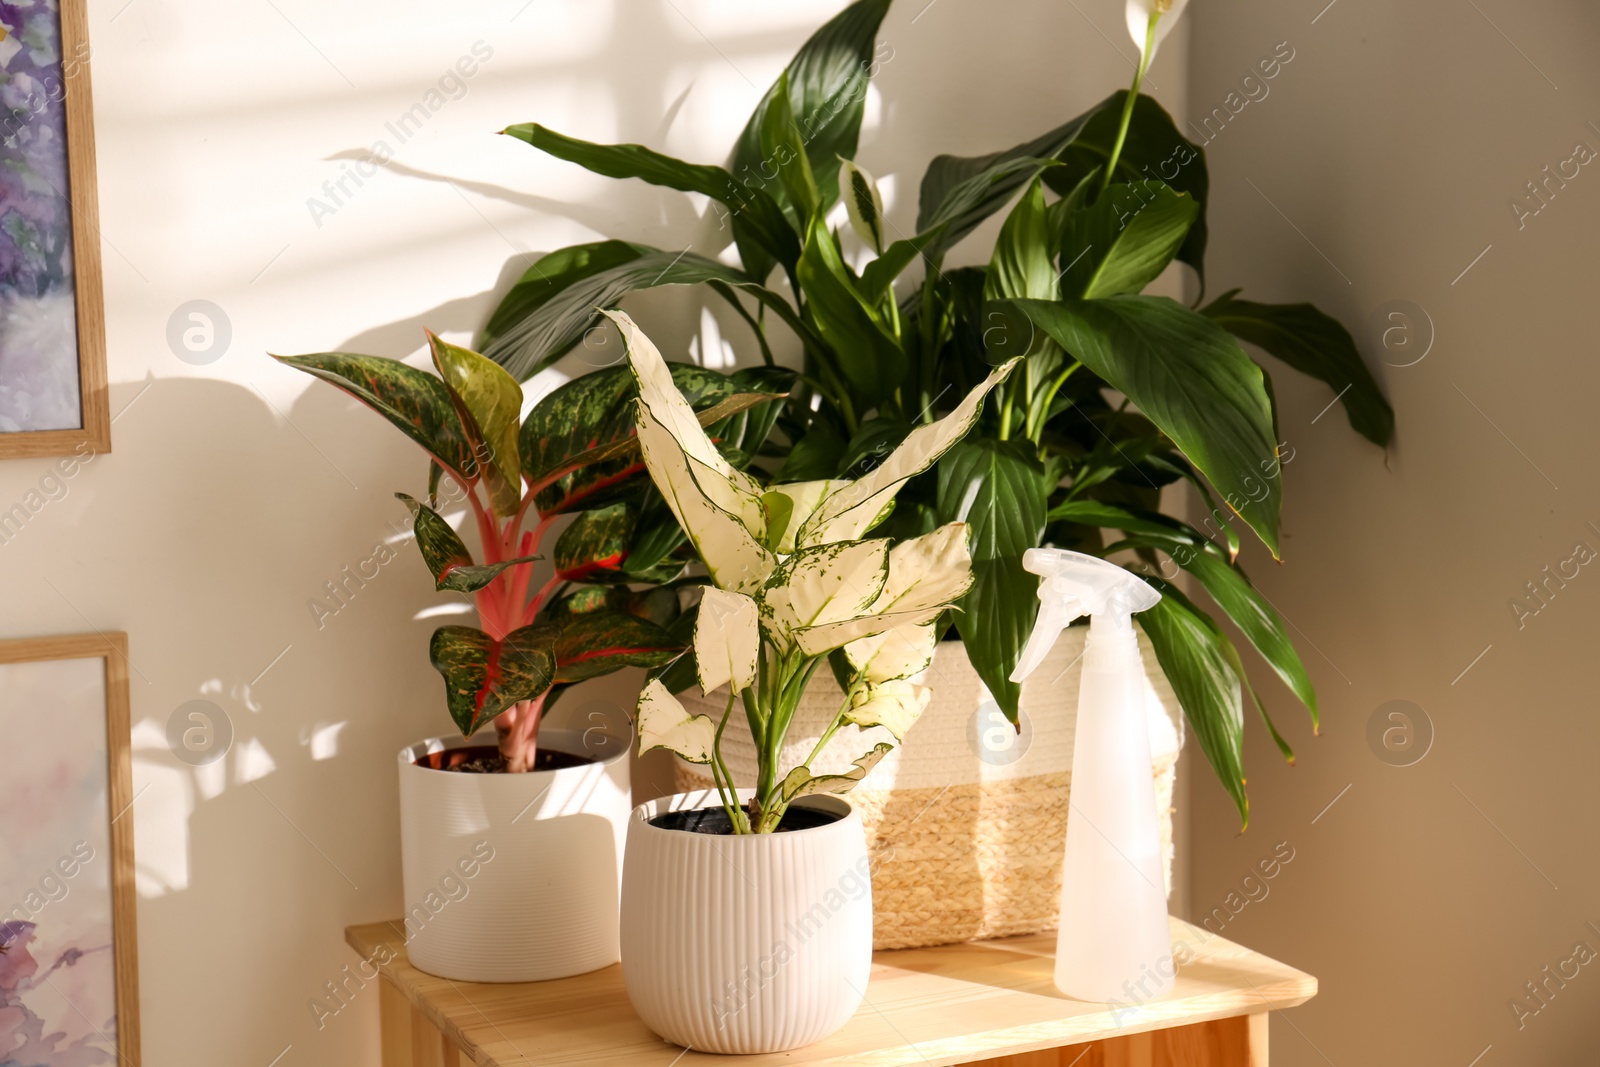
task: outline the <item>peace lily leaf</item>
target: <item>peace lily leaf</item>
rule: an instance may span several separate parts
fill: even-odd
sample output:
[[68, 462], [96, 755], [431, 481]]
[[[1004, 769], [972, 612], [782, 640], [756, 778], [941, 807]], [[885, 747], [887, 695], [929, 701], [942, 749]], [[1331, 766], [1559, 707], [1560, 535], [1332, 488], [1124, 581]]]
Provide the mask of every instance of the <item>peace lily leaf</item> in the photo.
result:
[[[880, 684], [897, 679], [908, 678], [920, 673], [930, 665], [938, 643], [937, 627], [931, 625], [903, 625], [843, 646], [843, 652], [854, 672], [870, 684]], [[848, 681], [841, 687], [848, 688]]]
[[892, 750], [893, 746], [887, 743], [878, 743], [870, 751], [853, 762], [853, 769], [842, 774], [813, 776], [808, 766], [803, 765], [795, 768], [786, 775], [779, 787], [780, 797], [786, 803], [803, 796], [826, 793], [841, 794], [847, 792], [858, 783]]
[[714, 721], [706, 715], [690, 715], [659, 679], [649, 681], [640, 694], [636, 707], [638, 738], [638, 755], [643, 755], [657, 748], [665, 748], [691, 763], [706, 764], [711, 762], [716, 730]]
[[1113, 388], [1119, 390], [1165, 433], [1219, 490], [1230, 507], [1244, 519], [1277, 557], [1281, 486], [1271, 407], [1260, 370], [1221, 327], [1168, 298], [1129, 295], [1084, 301], [1015, 301], [1030, 319]]
[[797, 277], [808, 298], [808, 312], [823, 340], [836, 352], [851, 354], [838, 362], [839, 370], [867, 401], [877, 401], [889, 396], [904, 381], [909, 366], [906, 355], [893, 335], [882, 325], [853, 282], [823, 217], [815, 216], [808, 228], [805, 245], [796, 269]]
[[1036, 179], [1019, 200], [1003, 224], [997, 240], [985, 281], [984, 299], [1021, 298], [1051, 299], [1056, 295], [1058, 274], [1051, 255], [1052, 238], [1049, 232], [1042, 183]]
[[522, 488], [518, 438], [522, 394], [519, 384], [496, 363], [470, 350], [446, 342], [430, 331], [427, 335], [435, 364], [457, 408], [457, 413], [479, 460], [479, 469], [485, 473], [493, 510], [500, 516], [515, 515], [521, 504]]
[[1236, 299], [1236, 288], [1204, 307], [1201, 312], [1241, 339], [1255, 344], [1296, 370], [1327, 383], [1338, 394], [1353, 429], [1377, 445], [1386, 447], [1393, 435], [1394, 413], [1343, 325], [1310, 304], [1266, 304]]
[[624, 666], [651, 668], [663, 667], [684, 651], [684, 645], [662, 628], [647, 620], [628, 613], [602, 610], [574, 615], [562, 623], [553, 643], [556, 666], [556, 683], [571, 683], [610, 673]]
[[342, 353], [319, 353], [299, 356], [274, 356], [279, 362], [301, 370], [330, 383], [381, 414], [466, 485], [475, 482], [477, 469], [448, 390], [439, 378], [393, 359]]
[[764, 161], [776, 168], [779, 180], [796, 221], [804, 221], [817, 213], [820, 199], [807, 155], [806, 146], [791, 109], [786, 74], [782, 74], [767, 104], [760, 132]]
[[707, 694], [723, 685], [729, 685], [736, 694], [755, 682], [760, 649], [759, 617], [756, 602], [745, 595], [711, 587], [706, 589], [700, 603], [694, 630], [694, 650], [700, 687]]
[[[1209, 178], [1203, 148], [1185, 138], [1169, 114], [1150, 96], [1138, 95], [1112, 181], [1160, 180], [1177, 192], [1193, 197], [1201, 209], [1175, 258], [1190, 265], [1204, 281], [1203, 258], [1208, 236], [1204, 208], [1209, 198]], [[1127, 90], [1118, 90], [1090, 112], [1080, 133], [1059, 156], [1064, 165], [1045, 171], [1044, 181], [1064, 198], [1077, 186], [1108, 164], [1111, 149], [1119, 133]]]
[[474, 563], [464, 543], [445, 519], [431, 508], [402, 493], [395, 493], [396, 497], [405, 503], [414, 516], [414, 537], [425, 562], [436, 581], [436, 589], [473, 593], [485, 587], [507, 568], [539, 560], [540, 556], [525, 556], [481, 566]]
[[866, 729], [880, 725], [889, 730], [898, 741], [903, 741], [906, 733], [926, 709], [934, 691], [929, 687], [900, 680], [891, 680], [880, 684], [869, 685], [843, 713], [844, 721]]
[[889, 577], [890, 543], [886, 538], [867, 541], [844, 542], [800, 549], [773, 572], [760, 596], [761, 615], [769, 633], [779, 642], [787, 645], [795, 631], [859, 617], [881, 594]]
[[881, 516], [906, 480], [927, 469], [970, 430], [989, 391], [1007, 378], [1019, 361], [1014, 359], [994, 369], [979, 386], [970, 391], [952, 413], [933, 423], [919, 426], [877, 467], [864, 476], [830, 494], [800, 528], [796, 543], [802, 547], [860, 538]]
[[516, 703], [533, 698], [547, 690], [555, 679], [554, 628], [545, 623], [514, 630], [498, 642], [480, 629], [463, 626], [438, 627], [430, 641], [430, 661], [445, 679], [448, 710], [464, 737], [469, 737], [480, 727]]
[[[720, 167], [687, 163], [637, 144], [603, 145], [571, 138], [534, 123], [511, 126], [502, 132], [548, 153], [612, 178], [639, 178], [650, 183], [687, 192], [695, 192], [716, 199], [729, 208], [741, 256], [755, 277], [764, 277], [772, 261], [770, 256], [792, 267], [799, 246], [776, 200], [756, 182], [738, 180]], [[758, 267], [749, 253], [761, 253], [766, 269]]]
[[1072, 143], [1095, 112], [1091, 110], [1036, 138], [1000, 152], [974, 157], [939, 156], [931, 161], [921, 181], [916, 229], [920, 233], [948, 224], [933, 252], [937, 257], [1007, 203], [1015, 192], [1033, 179]]
[[1021, 687], [1009, 678], [1033, 626], [1037, 607], [1037, 577], [1021, 567], [1022, 552], [1043, 542], [1049, 486], [1035, 456], [1015, 443], [981, 439], [964, 441], [951, 450], [940, 463], [937, 508], [940, 519], [971, 524], [974, 582], [954, 620], [974, 667], [1008, 718], [1018, 714]]
[[556, 574], [565, 581], [629, 581], [629, 576], [623, 572], [636, 526], [637, 516], [630, 503], [620, 502], [607, 507], [580, 513], [558, 538], [554, 549], [553, 560]]
[[772, 178], [771, 163], [765, 160], [760, 136], [768, 114], [780, 91], [786, 95], [788, 108], [798, 124], [818, 191], [830, 201], [821, 205], [825, 212], [830, 203], [841, 158], [855, 157], [878, 29], [890, 5], [890, 0], [856, 0], [817, 30], [795, 55], [780, 78], [764, 96], [741, 133], [729, 167], [737, 180], [759, 186]]
[[535, 312], [555, 295], [576, 282], [600, 272], [630, 262], [642, 255], [660, 251], [649, 246], [617, 240], [608, 240], [570, 246], [545, 254], [529, 267], [502, 299], [477, 338], [476, 347], [481, 351], [513, 326]]
[[883, 204], [876, 182], [870, 174], [850, 160], [842, 160], [840, 167], [840, 195], [845, 204], [851, 225], [861, 239], [881, 254], [883, 247]]
[[1060, 289], [1065, 295], [1091, 299], [1125, 293], [1139, 293], [1161, 273], [1180, 248], [1200, 210], [1196, 202], [1155, 180], [1112, 185], [1092, 205], [1069, 214], [1061, 238], [1061, 258], [1065, 267]]
[[1138, 623], [1152, 641], [1161, 669], [1168, 679], [1203, 752], [1239, 810], [1243, 827], [1248, 825], [1249, 811], [1242, 764], [1243, 716], [1240, 678], [1230, 663], [1231, 643], [1218, 627], [1176, 587], [1158, 578], [1145, 579], [1163, 595], [1155, 607], [1139, 614]]
[[506, 327], [487, 347], [484, 354], [523, 382], [561, 357], [588, 334], [599, 318], [596, 309], [613, 307], [632, 292], [669, 285], [690, 285], [718, 281], [742, 288], [770, 306], [781, 305], [785, 313], [790, 310], [783, 297], [752, 284], [744, 272], [693, 252], [652, 251], [572, 281], [525, 317]]
[[925, 250], [938, 242], [944, 231], [943, 227], [936, 227], [928, 232], [893, 242], [878, 258], [868, 263], [862, 270], [858, 288], [864, 298], [870, 302], [876, 301], [889, 294], [893, 283], [910, 264], [923, 255]]

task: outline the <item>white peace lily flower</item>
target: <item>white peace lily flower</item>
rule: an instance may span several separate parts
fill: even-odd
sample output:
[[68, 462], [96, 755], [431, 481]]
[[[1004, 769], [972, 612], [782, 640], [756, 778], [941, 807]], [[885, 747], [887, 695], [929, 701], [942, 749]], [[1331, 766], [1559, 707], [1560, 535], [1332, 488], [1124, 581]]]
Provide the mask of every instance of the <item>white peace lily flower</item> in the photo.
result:
[[706, 715], [691, 715], [659, 680], [651, 680], [640, 694], [636, 711], [638, 722], [638, 754], [642, 755], [656, 748], [666, 748], [676, 753], [689, 762], [702, 764], [711, 763], [716, 731], [716, 724]]
[[1188, 0], [1126, 0], [1125, 18], [1129, 32], [1142, 55], [1146, 44], [1150, 17], [1154, 14], [1160, 16], [1156, 28], [1156, 34], [1147, 63], [1152, 60], [1161, 42], [1173, 27], [1187, 5]]

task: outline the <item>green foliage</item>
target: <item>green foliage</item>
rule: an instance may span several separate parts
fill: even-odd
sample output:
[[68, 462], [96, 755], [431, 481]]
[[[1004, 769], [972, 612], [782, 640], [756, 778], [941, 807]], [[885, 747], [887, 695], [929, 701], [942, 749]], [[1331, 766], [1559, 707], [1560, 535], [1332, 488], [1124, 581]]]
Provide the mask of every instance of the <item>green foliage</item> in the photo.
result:
[[[967, 440], [907, 483], [872, 532], [901, 541], [959, 517], [972, 523], [976, 585], [952, 620], [976, 666], [1009, 716], [1017, 713], [1018, 689], [1006, 681], [1037, 607], [1019, 554], [1040, 543], [1111, 555], [1144, 569], [1167, 597], [1143, 621], [1202, 748], [1245, 817], [1241, 695], [1251, 690], [1232, 642], [1214, 619], [1154, 572], [1186, 570], [1316, 719], [1315, 692], [1280, 619], [1239, 569], [1236, 518], [1278, 556], [1283, 466], [1270, 381], [1241, 340], [1332, 387], [1357, 432], [1382, 447], [1393, 435], [1393, 412], [1344, 327], [1309, 304], [1262, 304], [1228, 293], [1200, 310], [1143, 292], [1176, 261], [1194, 272], [1203, 291], [1209, 183], [1205, 154], [1136, 83], [1037, 137], [992, 154], [934, 157], [921, 179], [914, 232], [903, 233], [881, 215], [872, 178], [854, 165], [866, 85], [887, 0], [857, 0], [817, 32], [767, 93], [741, 135], [728, 169], [678, 161], [638, 146], [590, 145], [531, 124], [507, 131], [542, 150], [602, 173], [705, 194], [730, 225], [742, 267], [612, 241], [552, 252], [548, 270], [520, 281], [492, 317], [490, 355], [521, 378], [560, 355], [608, 308], [639, 287], [705, 282], [751, 325], [764, 362], [772, 363], [767, 331], [775, 319], [799, 339], [804, 363], [785, 404], [758, 407], [788, 442], [741, 466], [767, 486], [864, 475], [914, 429], [941, 418], [999, 362], [1023, 356], [1021, 371], [997, 388]], [[1161, 489], [1181, 480], [1193, 485], [1210, 511], [1204, 532], [1159, 512]], [[951, 248], [1002, 210], [1006, 220], [981, 266], [946, 267]], [[859, 252], [824, 222], [842, 183]], [[792, 296], [764, 284], [781, 264]], [[642, 565], [687, 548], [662, 541]], [[685, 657], [663, 675], [686, 685]], [[746, 460], [761, 449], [718, 442]], [[585, 487], [585, 475], [559, 491], [570, 497]]]

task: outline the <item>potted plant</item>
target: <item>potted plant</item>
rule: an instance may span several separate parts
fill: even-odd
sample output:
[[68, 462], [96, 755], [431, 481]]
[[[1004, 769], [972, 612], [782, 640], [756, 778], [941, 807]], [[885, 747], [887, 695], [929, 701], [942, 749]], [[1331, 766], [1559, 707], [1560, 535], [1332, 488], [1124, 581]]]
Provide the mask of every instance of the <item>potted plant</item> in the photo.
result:
[[[729, 688], [719, 717], [690, 714], [657, 677], [638, 698], [639, 752], [663, 747], [710, 769], [716, 788], [644, 804], [634, 812], [628, 834], [622, 901], [622, 964], [629, 996], [644, 1022], [664, 1038], [703, 1051], [765, 1054], [809, 1044], [841, 1027], [860, 1003], [870, 968], [871, 895], [865, 840], [859, 819], [842, 798], [914, 723], [930, 695], [911, 678], [928, 666], [936, 641], [935, 621], [972, 585], [967, 525], [955, 522], [893, 545], [888, 538], [865, 538], [909, 478], [927, 469], [969, 430], [986, 395], [1007, 377], [1014, 363], [995, 369], [946, 417], [914, 431], [880, 466], [860, 479], [766, 486], [728, 463], [699, 425], [657, 350], [625, 314], [610, 313], [624, 337], [639, 393], [635, 417], [645, 466], [697, 550], [713, 582], [696, 609], [694, 663], [702, 691]], [[796, 708], [818, 668], [837, 650], [850, 665], [848, 691], [808, 760], [786, 768], [777, 759]], [[738, 702], [763, 754], [753, 783], [741, 789], [721, 759], [720, 740]], [[848, 771], [819, 774], [812, 764], [830, 744], [851, 753]]]
[[[987, 156], [936, 156], [922, 175], [914, 232], [901, 234], [884, 215], [873, 178], [854, 163], [867, 83], [886, 54], [875, 37], [890, 0], [857, 0], [809, 39], [750, 116], [726, 168], [680, 161], [639, 145], [595, 145], [529, 122], [504, 131], [542, 151], [604, 174], [706, 195], [737, 248], [740, 265], [614, 241], [555, 252], [537, 303], [506, 298], [484, 352], [517, 375], [531, 374], [580, 338], [600, 307], [648, 286], [706, 284], [748, 322], [763, 360], [770, 362], [774, 319], [800, 341], [804, 369], [777, 424], [788, 443], [777, 483], [859, 476], [1007, 357], [1024, 359], [968, 438], [910, 483], [874, 534], [905, 539], [959, 519], [971, 524], [975, 582], [933, 664], [940, 695], [919, 730], [945, 749], [992, 712], [1016, 723], [1027, 699], [1008, 677], [1035, 615], [1035, 579], [1020, 566], [1024, 550], [1044, 544], [1133, 559], [1165, 595], [1141, 620], [1153, 691], [1181, 711], [1218, 778], [1248, 823], [1242, 743], [1247, 694], [1286, 758], [1292, 758], [1214, 613], [1229, 620], [1317, 721], [1316, 693], [1281, 617], [1238, 566], [1240, 522], [1277, 558], [1283, 468], [1294, 447], [1277, 433], [1277, 408], [1265, 370], [1240, 344], [1245, 341], [1330, 386], [1355, 431], [1382, 447], [1392, 438], [1394, 416], [1346, 329], [1311, 305], [1243, 301], [1236, 290], [1192, 307], [1143, 292], [1173, 261], [1185, 265], [1203, 293], [1209, 186], [1204, 147], [1188, 140], [1158, 103], [1138, 90], [1151, 55], [1184, 4], [1129, 0], [1129, 26], [1142, 57], [1132, 85], [1039, 137]], [[1029, 719], [1038, 737], [1005, 788], [972, 752], [958, 769], [978, 814], [945, 875], [967, 879], [961, 893], [929, 890], [928, 867], [881, 866], [877, 886], [897, 878], [909, 918], [880, 941], [904, 945], [1023, 931], [1052, 921], [1065, 818], [1071, 703], [1037, 701], [1073, 687], [1047, 664]], [[881, 803], [864, 810], [874, 842], [925, 858], [941, 835], [923, 819], [878, 827]], [[1010, 204], [994, 246], [969, 266], [946, 262], [960, 240]], [[1204, 516], [1194, 523], [1161, 502], [1164, 488], [1192, 484]], [[827, 727], [827, 711], [820, 707], [790, 735], [798, 745]], [[842, 198], [855, 239], [829, 228], [830, 212]], [[682, 660], [663, 676], [670, 688], [687, 687], [694, 674]], [[1181, 572], [1216, 605], [1208, 610], [1173, 583]], [[750, 738], [725, 737], [736, 762], [755, 759]], [[1075, 652], [1067, 636], [1056, 648], [1064, 671]], [[1001, 890], [993, 878], [1010, 869], [1014, 884]], [[1018, 885], [1019, 856], [1032, 865]], [[788, 290], [767, 283], [780, 269]]]
[[[444, 679], [445, 703], [461, 739], [428, 739], [399, 753], [406, 938], [412, 964], [443, 977], [473, 981], [526, 981], [580, 973], [616, 962], [619, 879], [625, 821], [631, 808], [624, 722], [541, 729], [546, 713], [565, 688], [627, 666], [659, 668], [685, 647], [668, 629], [678, 623], [680, 574], [691, 555], [665, 504], [643, 476], [632, 419], [633, 381], [623, 366], [601, 369], [555, 389], [521, 418], [522, 389], [492, 360], [428, 334], [435, 376], [392, 359], [337, 352], [277, 358], [332, 384], [387, 418], [430, 456], [427, 502], [396, 493], [414, 515], [414, 538], [438, 590], [472, 598], [481, 626], [443, 625], [433, 632], [428, 657]], [[706, 423], [731, 451], [764, 440], [780, 395], [750, 388], [751, 379], [677, 363], [667, 372], [692, 398], [690, 418]], [[438, 508], [442, 481], [447, 502], [469, 513], [481, 549], [477, 560]], [[551, 576], [535, 587], [536, 555], [563, 517], [571, 520], [553, 541]], [[475, 744], [472, 737], [492, 722], [497, 744]]]

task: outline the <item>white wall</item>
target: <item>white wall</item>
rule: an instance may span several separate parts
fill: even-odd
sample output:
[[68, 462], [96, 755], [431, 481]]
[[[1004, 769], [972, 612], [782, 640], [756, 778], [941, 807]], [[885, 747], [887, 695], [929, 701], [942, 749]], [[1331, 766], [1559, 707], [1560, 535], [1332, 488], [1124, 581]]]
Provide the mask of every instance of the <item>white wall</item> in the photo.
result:
[[[1193, 5], [1192, 116], [1218, 106], [1255, 60], [1286, 39], [1297, 52], [1261, 102], [1249, 104], [1210, 145], [1213, 291], [1236, 285], [1263, 300], [1310, 299], [1355, 327], [1398, 415], [1397, 441], [1386, 457], [1350, 432], [1337, 408], [1316, 420], [1333, 393], [1282, 368], [1275, 373], [1283, 433], [1297, 453], [1285, 472], [1285, 565], [1252, 554], [1250, 572], [1291, 622], [1323, 699], [1324, 736], [1315, 739], [1282, 686], [1258, 677], [1301, 760], [1289, 769], [1255, 722], [1247, 730], [1254, 823], [1242, 837], [1222, 793], [1197, 777], [1193, 797], [1193, 912], [1206, 915], [1282, 840], [1297, 856], [1223, 932], [1319, 976], [1321, 996], [1272, 1023], [1273, 1064], [1458, 1065], [1488, 1066], [1593, 1063], [1600, 981], [1591, 963], [1520, 1029], [1508, 1001], [1584, 942], [1598, 952], [1600, 865], [1590, 845], [1598, 806], [1593, 784], [1600, 581], [1587, 568], [1521, 629], [1508, 603], [1582, 541], [1600, 551], [1600, 486], [1595, 469], [1594, 251], [1600, 232], [1600, 177], [1588, 166], [1521, 230], [1508, 201], [1582, 142], [1600, 151], [1600, 75], [1592, 62], [1600, 11], [1572, 0], [1443, 2], [1205, 0]], [[1435, 731], [1431, 751], [1413, 767], [1388, 766], [1368, 747], [1368, 718], [1391, 699], [1420, 705]], [[1370, 342], [1376, 309], [1396, 299], [1422, 306], [1437, 330], [1432, 351], [1417, 365]]]
[[[306, 1003], [354, 957], [342, 945], [343, 926], [400, 913], [393, 758], [402, 744], [450, 729], [425, 651], [435, 596], [409, 546], [320, 630], [306, 604], [345, 568], [368, 558], [404, 512], [389, 494], [423, 488], [419, 454], [387, 425], [332, 390], [269, 362], [264, 353], [338, 349], [416, 357], [425, 325], [464, 340], [488, 313], [492, 292], [523, 255], [604, 234], [711, 252], [715, 226], [691, 198], [591, 177], [492, 132], [531, 118], [594, 140], [639, 140], [699, 161], [721, 161], [755, 99], [810, 30], [841, 5], [835, 0], [758, 7], [721, 0], [437, 4], [95, 0], [91, 15], [115, 451], [88, 465], [0, 554], [6, 636], [121, 628], [130, 634], [145, 1063], [167, 1067], [280, 1062], [286, 1067], [376, 1063], [376, 996], [369, 991], [319, 1030]], [[893, 221], [909, 231], [922, 167], [935, 151], [989, 152], [1038, 133], [1123, 85], [1131, 68], [1117, 0], [1055, 4], [942, 2], [899, 6], [884, 29], [894, 50], [871, 100], [861, 161], [892, 182]], [[224, 708], [237, 735], [226, 762], [196, 771], [167, 750], [165, 725], [177, 705], [201, 696]], [[180, 361], [165, 341], [169, 315], [196, 298], [220, 305], [232, 327], [231, 347], [205, 367]], [[491, 50], [459, 99], [446, 101], [403, 146], [387, 129], [480, 41]], [[702, 319], [689, 297], [675, 293], [630, 304], [670, 351], [683, 352]], [[317, 219], [306, 203], [382, 139], [395, 152], [390, 164]], [[0, 501], [8, 506], [37, 484], [44, 461], [0, 464]], [[1170, 100], [1184, 83], [1181, 41], [1165, 50], [1152, 75]]]

